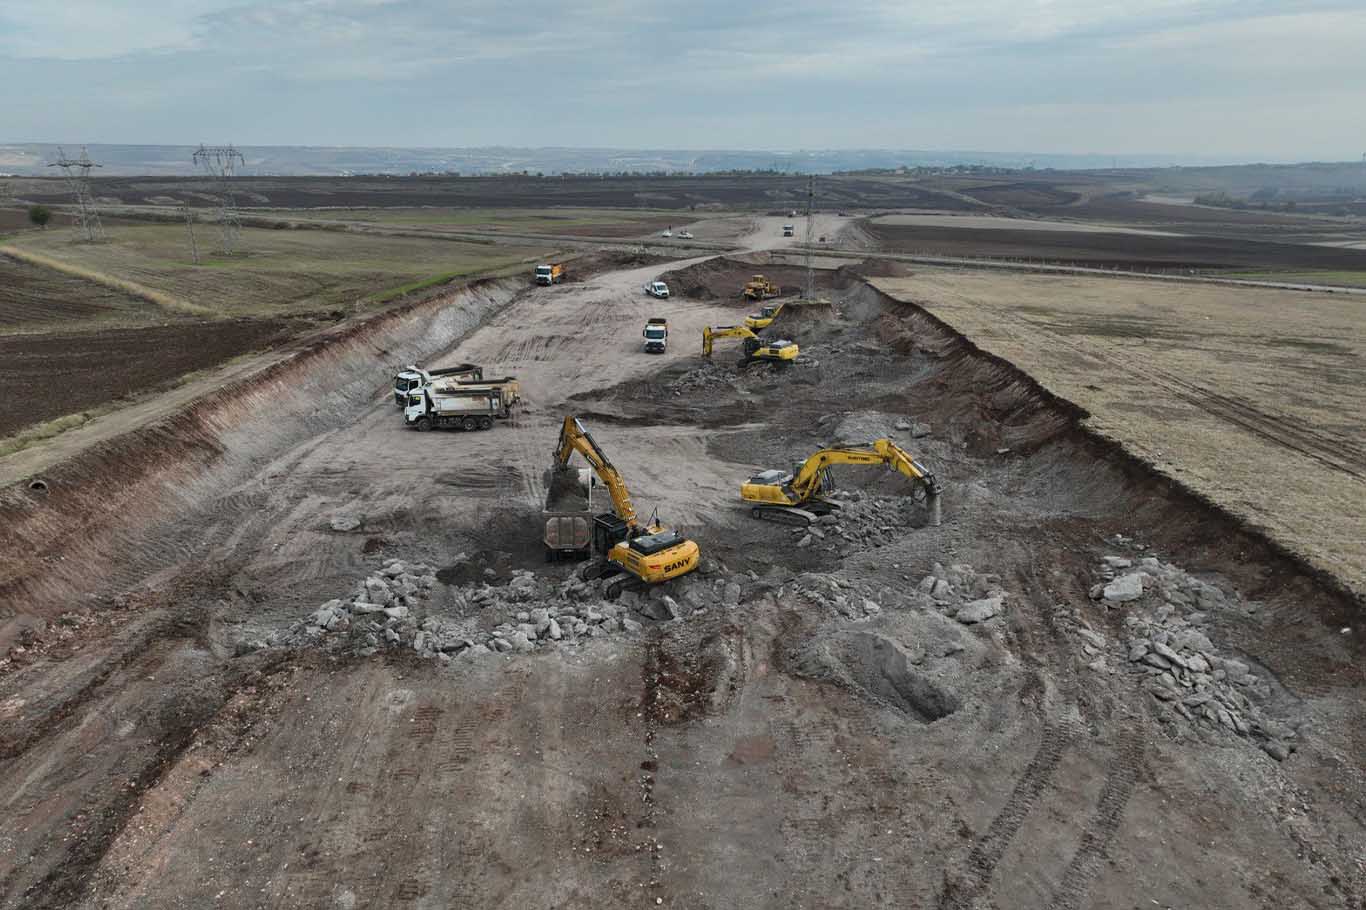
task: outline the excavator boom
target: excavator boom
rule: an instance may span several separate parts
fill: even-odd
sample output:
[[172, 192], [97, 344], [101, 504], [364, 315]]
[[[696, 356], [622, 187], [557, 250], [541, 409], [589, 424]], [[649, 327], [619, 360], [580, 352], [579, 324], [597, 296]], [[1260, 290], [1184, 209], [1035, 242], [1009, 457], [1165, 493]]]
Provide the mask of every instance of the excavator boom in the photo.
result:
[[930, 471], [889, 439], [879, 439], [863, 447], [839, 447], [823, 449], [810, 456], [790, 476], [778, 471], [765, 471], [753, 477], [741, 487], [742, 499], [753, 504], [752, 510], [756, 517], [765, 517], [765, 511], [790, 509], [800, 511], [803, 516], [810, 515], [804, 509], [809, 505], [818, 505], [828, 479], [828, 468], [838, 464], [880, 464], [897, 471], [924, 489], [932, 525], [940, 524], [940, 497], [942, 489]]
[[700, 552], [698, 545], [678, 532], [663, 526], [654, 518], [643, 525], [639, 520], [624, 479], [580, 421], [571, 415], [564, 419], [554, 455], [554, 470], [567, 470], [570, 458], [576, 452], [583, 456], [609, 492], [615, 514], [603, 514], [593, 517], [593, 548], [600, 560], [591, 567], [595, 577], [611, 574], [622, 574], [622, 579], [611, 583], [607, 591], [609, 597], [615, 596], [623, 579], [634, 579], [649, 584], [657, 584], [696, 570], [699, 564]]
[[624, 480], [591, 435], [576, 417], [565, 416], [555, 454], [555, 465], [561, 468], [567, 467], [570, 458], [575, 451], [581, 454], [607, 488], [616, 514], [629, 526], [633, 528], [637, 525], [636, 512]]

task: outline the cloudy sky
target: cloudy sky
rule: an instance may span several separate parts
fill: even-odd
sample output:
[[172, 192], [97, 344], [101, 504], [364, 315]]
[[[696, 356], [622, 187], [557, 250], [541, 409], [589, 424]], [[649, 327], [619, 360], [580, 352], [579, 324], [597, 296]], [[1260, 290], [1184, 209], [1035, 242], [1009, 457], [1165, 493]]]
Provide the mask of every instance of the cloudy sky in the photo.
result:
[[744, 0], [585, 0], [574, 8], [541, 0], [112, 0], [2, 0], [0, 15], [0, 142], [200, 143], [427, 146], [495, 145], [684, 148], [948, 148], [1016, 152], [1169, 153], [1280, 159], [1348, 159], [1366, 153], [1366, 0]]

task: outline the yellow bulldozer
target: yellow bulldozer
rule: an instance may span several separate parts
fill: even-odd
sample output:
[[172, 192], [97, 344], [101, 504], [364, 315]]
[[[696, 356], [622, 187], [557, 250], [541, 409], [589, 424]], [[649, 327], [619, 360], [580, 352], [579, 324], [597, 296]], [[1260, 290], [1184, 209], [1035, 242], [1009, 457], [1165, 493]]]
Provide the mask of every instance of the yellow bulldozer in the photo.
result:
[[744, 355], [743, 364], [758, 362], [771, 362], [781, 364], [791, 364], [799, 355], [799, 347], [794, 341], [783, 339], [768, 340], [760, 338], [754, 331], [744, 325], [732, 326], [704, 327], [702, 353], [703, 357], [711, 357], [715, 339], [735, 337], [742, 338]]
[[741, 486], [741, 498], [755, 518], [803, 526], [811, 524], [818, 516], [835, 510], [838, 506], [825, 498], [834, 488], [829, 468], [837, 464], [880, 465], [902, 474], [914, 482], [917, 497], [925, 500], [930, 513], [930, 524], [937, 526], [941, 520], [940, 497], [943, 490], [930, 471], [889, 439], [878, 439], [864, 446], [821, 449], [789, 472], [775, 469], [763, 471], [753, 476]]
[[752, 276], [742, 289], [742, 296], [746, 299], [757, 301], [777, 297], [780, 293], [779, 287], [760, 273]]

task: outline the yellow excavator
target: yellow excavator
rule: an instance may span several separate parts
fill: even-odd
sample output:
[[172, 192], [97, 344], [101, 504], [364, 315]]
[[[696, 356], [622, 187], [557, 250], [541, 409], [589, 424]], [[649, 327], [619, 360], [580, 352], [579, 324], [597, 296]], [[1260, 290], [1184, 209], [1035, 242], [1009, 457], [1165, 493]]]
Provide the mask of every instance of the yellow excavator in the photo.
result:
[[569, 460], [576, 451], [583, 456], [609, 493], [614, 511], [593, 517], [591, 548], [595, 558], [583, 574], [588, 579], [621, 574], [626, 576], [611, 583], [606, 593], [612, 598], [632, 579], [649, 584], [657, 584], [693, 571], [699, 567], [700, 551], [698, 545], [677, 532], [660, 525], [656, 514], [643, 524], [639, 519], [624, 480], [578, 418], [566, 415], [555, 452], [552, 472], [570, 473]]
[[802, 526], [809, 525], [820, 515], [829, 513], [839, 506], [823, 498], [835, 488], [828, 469], [835, 464], [882, 465], [903, 474], [915, 484], [917, 497], [925, 500], [930, 513], [930, 523], [937, 527], [941, 521], [940, 498], [942, 490], [932, 473], [889, 439], [878, 439], [865, 446], [823, 449], [810, 456], [790, 473], [779, 470], [765, 470], [753, 476], [741, 486], [741, 499], [750, 506], [752, 517]]
[[702, 355], [709, 358], [712, 354], [714, 339], [721, 338], [738, 337], [744, 339], [744, 364], [761, 361], [789, 364], [799, 356], [799, 347], [795, 342], [784, 339], [769, 340], [761, 339], [751, 328], [741, 325], [733, 326], [704, 327]]
[[752, 276], [750, 280], [743, 286], [742, 295], [745, 299], [756, 300], [768, 299], [779, 295], [780, 291], [778, 286], [761, 274]]
[[747, 328], [756, 331], [769, 327], [782, 311], [784, 307], [784, 303], [762, 306], [759, 313], [747, 315], [744, 323]]

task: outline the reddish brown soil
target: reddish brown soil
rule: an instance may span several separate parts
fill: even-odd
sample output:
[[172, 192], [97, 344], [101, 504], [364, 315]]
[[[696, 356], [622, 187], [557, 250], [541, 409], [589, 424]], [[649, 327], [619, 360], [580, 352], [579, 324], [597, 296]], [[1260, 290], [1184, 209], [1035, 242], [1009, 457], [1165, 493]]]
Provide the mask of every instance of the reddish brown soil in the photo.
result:
[[230, 321], [111, 330], [87, 333], [47, 333], [0, 337], [0, 436], [9, 435], [23, 427], [95, 407], [163, 385], [185, 373], [211, 367], [240, 354], [278, 344], [301, 329], [303, 322], [279, 319], [247, 319]]
[[96, 284], [6, 257], [0, 255], [0, 331], [21, 327], [87, 320], [113, 314], [118, 311], [145, 310], [150, 306], [118, 292]]

